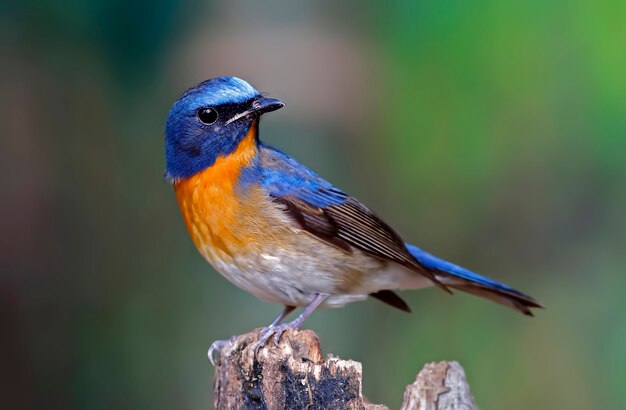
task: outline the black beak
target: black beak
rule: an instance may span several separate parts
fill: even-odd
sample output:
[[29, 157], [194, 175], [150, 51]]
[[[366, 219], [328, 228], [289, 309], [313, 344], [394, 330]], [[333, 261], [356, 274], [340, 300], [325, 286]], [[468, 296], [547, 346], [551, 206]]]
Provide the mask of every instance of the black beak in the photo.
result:
[[260, 96], [253, 101], [252, 106], [250, 111], [259, 114], [259, 115], [265, 113], [277, 110], [281, 108], [285, 105], [281, 100]]
[[249, 109], [244, 112], [237, 114], [227, 121], [226, 124], [227, 125], [242, 118], [247, 118], [253, 115], [257, 116], [257, 117], [264, 113], [274, 111], [279, 109], [283, 107], [284, 103], [281, 101], [276, 99], [260, 96], [255, 98], [250, 109]]

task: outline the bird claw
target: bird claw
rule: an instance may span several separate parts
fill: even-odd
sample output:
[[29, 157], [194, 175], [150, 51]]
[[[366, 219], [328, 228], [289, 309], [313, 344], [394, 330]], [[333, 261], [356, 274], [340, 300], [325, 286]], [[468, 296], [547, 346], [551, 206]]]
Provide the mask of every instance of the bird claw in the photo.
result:
[[269, 339], [273, 336], [273, 342], [275, 347], [279, 346], [280, 339], [283, 333], [288, 329], [292, 329], [296, 330], [298, 326], [292, 323], [285, 323], [287, 324], [271, 325], [262, 329], [259, 338], [259, 340], [255, 343], [254, 348], [255, 358], [256, 358], [260, 349], [264, 347]]
[[211, 364], [214, 366], [216, 365], [216, 361], [213, 356], [217, 352], [219, 360], [219, 355], [225, 346], [234, 342], [237, 336], [232, 336], [227, 340], [217, 340], [213, 342], [207, 352], [207, 356]]

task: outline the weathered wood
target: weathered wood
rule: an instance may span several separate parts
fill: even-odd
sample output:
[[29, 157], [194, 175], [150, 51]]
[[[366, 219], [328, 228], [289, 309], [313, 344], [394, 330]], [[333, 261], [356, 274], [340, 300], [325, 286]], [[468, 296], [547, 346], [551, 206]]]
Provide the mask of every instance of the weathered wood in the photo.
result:
[[[259, 330], [237, 337], [222, 350], [215, 373], [214, 404], [217, 409], [332, 409], [385, 410], [387, 406], [371, 404], [364, 398], [362, 390], [362, 368], [359, 362], [344, 360], [330, 355], [323, 357], [318, 339], [314, 332], [308, 330], [300, 331], [287, 330], [283, 335], [277, 348], [271, 338], [267, 347], [260, 349], [256, 358], [253, 347], [258, 339]], [[403, 409], [430, 410], [459, 409], [476, 409], [462, 369], [455, 361], [428, 364], [419, 374], [415, 382], [406, 388]]]
[[454, 410], [473, 410], [477, 409], [463, 370], [459, 363], [455, 361], [449, 362], [446, 361], [442, 362], [434, 362], [425, 365], [417, 376], [415, 382], [407, 386], [405, 390], [403, 404], [400, 410], [441, 410], [445, 409]]

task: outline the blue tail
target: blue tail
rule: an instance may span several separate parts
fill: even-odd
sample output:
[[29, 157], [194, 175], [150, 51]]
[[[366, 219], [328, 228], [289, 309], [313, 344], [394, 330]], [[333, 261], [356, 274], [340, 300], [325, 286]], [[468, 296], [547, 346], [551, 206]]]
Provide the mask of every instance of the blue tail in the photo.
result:
[[534, 299], [508, 286], [482, 276], [456, 265], [438, 258], [410, 244], [406, 244], [407, 249], [416, 258], [419, 263], [427, 269], [433, 272], [438, 280], [445, 285], [453, 288], [486, 298], [517, 310], [529, 316], [534, 316], [529, 308], [539, 308], [543, 307]]

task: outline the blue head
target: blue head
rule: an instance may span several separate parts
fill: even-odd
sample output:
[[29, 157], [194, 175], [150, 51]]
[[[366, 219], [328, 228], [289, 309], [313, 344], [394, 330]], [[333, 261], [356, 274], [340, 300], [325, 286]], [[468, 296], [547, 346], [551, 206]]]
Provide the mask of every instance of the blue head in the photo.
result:
[[261, 114], [281, 108], [284, 104], [278, 100], [264, 97], [248, 83], [236, 77], [220, 77], [205, 81], [189, 89], [178, 99], [169, 112], [166, 124], [166, 178], [171, 179], [179, 179], [189, 177], [211, 166], [218, 157], [228, 155], [236, 149], [239, 143], [246, 135], [253, 121], [257, 120]]

